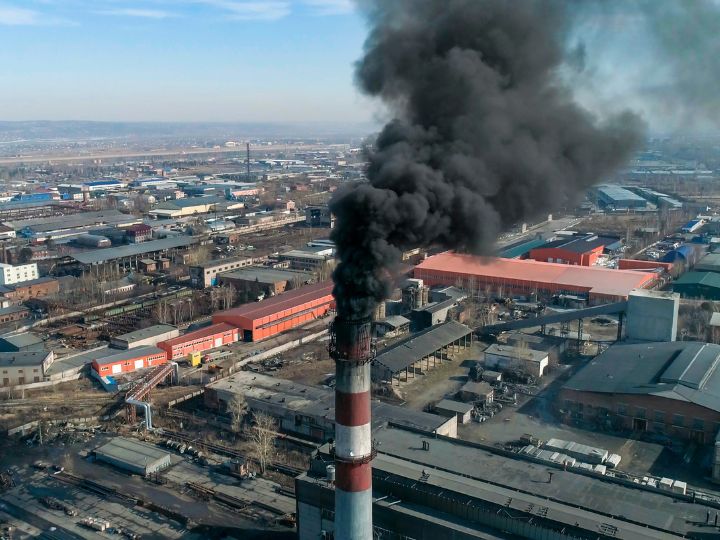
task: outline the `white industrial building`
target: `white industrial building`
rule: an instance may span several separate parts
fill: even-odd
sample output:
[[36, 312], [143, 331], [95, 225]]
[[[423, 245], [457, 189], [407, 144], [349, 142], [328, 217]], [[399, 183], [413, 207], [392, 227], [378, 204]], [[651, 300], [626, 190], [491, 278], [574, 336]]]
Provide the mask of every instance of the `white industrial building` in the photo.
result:
[[4, 263], [0, 263], [0, 285], [9, 285], [36, 279], [39, 279], [37, 264], [33, 263], [21, 265], [13, 265]]

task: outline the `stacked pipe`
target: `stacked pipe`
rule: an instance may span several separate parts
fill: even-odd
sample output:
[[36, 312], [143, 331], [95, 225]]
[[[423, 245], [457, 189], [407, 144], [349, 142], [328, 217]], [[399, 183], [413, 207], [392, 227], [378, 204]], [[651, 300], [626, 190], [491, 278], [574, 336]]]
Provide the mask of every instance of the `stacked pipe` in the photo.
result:
[[339, 317], [333, 323], [330, 346], [330, 353], [336, 363], [336, 397], [335, 410], [336, 418], [335, 441], [336, 482], [335, 497], [335, 538], [346, 540], [372, 540], [372, 474], [371, 463], [373, 456], [371, 425], [371, 381], [370, 364], [374, 353], [371, 340], [371, 319], [352, 320]]

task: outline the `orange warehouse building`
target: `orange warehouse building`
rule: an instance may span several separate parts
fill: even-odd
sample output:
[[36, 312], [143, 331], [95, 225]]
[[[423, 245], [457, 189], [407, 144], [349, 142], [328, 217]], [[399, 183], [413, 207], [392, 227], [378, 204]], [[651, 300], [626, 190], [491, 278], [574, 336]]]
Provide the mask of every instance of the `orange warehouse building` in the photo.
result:
[[155, 366], [166, 363], [168, 360], [166, 351], [157, 347], [149, 346], [147, 347], [140, 347], [122, 351], [112, 354], [115, 351], [109, 350], [109, 356], [97, 359], [92, 362], [92, 369], [102, 377], [116, 375], [131, 372], [136, 370]]
[[228, 324], [223, 323], [216, 324], [158, 343], [158, 347], [166, 351], [171, 360], [186, 359], [189, 353], [198, 351], [200, 352], [220, 347], [227, 344], [233, 343], [238, 341], [238, 328]]
[[482, 294], [486, 289], [496, 294], [502, 291], [502, 295], [528, 295], [534, 292], [541, 296], [550, 296], [556, 294], [569, 294], [587, 297], [590, 304], [599, 304], [626, 300], [630, 291], [635, 288], [651, 288], [656, 282], [656, 274], [630, 270], [615, 270], [598, 267], [592, 267], [540, 262], [533, 260], [525, 260], [477, 257], [449, 252], [445, 252], [428, 258], [416, 267], [413, 272], [415, 278], [422, 279], [428, 286], [461, 284], [465, 288], [471, 287]]
[[603, 253], [605, 246], [617, 243], [617, 238], [602, 237], [591, 234], [578, 234], [571, 236], [554, 240], [530, 250], [527, 258], [543, 262], [557, 263], [584, 266], [592, 266], [596, 264], [598, 259]]
[[242, 330], [242, 340], [247, 341], [258, 341], [326, 315], [334, 306], [334, 299], [332, 295], [333, 284], [329, 281], [299, 288], [260, 302], [244, 305], [237, 308], [221, 312], [213, 316], [213, 323], [228, 323], [238, 327]]

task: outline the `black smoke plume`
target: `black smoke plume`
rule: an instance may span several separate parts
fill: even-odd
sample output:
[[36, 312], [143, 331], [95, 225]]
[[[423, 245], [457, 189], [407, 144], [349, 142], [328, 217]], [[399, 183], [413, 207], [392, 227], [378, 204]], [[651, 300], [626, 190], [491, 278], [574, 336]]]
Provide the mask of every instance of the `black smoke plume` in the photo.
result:
[[621, 165], [640, 142], [640, 121], [631, 113], [600, 120], [578, 106], [557, 77], [566, 57], [570, 2], [547, 0], [376, 0], [361, 3], [372, 27], [356, 71], [357, 83], [365, 93], [381, 98], [391, 109], [395, 118], [386, 125], [368, 152], [368, 182], [339, 191], [330, 204], [337, 218], [334, 235], [339, 263], [334, 275], [338, 314], [347, 317], [368, 317], [376, 303], [386, 298], [393, 284], [392, 276], [403, 249], [433, 245], [478, 254], [491, 254], [498, 234], [505, 228], [562, 206]]

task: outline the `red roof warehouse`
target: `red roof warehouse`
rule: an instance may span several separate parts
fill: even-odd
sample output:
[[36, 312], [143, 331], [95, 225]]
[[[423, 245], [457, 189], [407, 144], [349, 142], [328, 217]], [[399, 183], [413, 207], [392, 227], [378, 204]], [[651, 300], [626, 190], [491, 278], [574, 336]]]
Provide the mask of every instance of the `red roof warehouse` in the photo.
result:
[[158, 343], [158, 347], [166, 351], [171, 360], [175, 360], [187, 357], [189, 353], [197, 351], [203, 351], [219, 347], [223, 345], [238, 341], [238, 329], [231, 325], [222, 323], [224, 324], [216, 324]]
[[619, 239], [613, 238], [600, 237], [590, 234], [561, 238], [532, 249], [529, 253], [528, 258], [543, 262], [567, 264], [585, 266], [593, 266], [602, 254], [606, 245], [616, 243]]
[[148, 346], [121, 351], [102, 358], [97, 359], [92, 362], [92, 368], [101, 376], [110, 376], [134, 371], [139, 369], [156, 366], [167, 362], [167, 353], [158, 347]]
[[332, 294], [333, 284], [329, 281], [299, 288], [257, 303], [247, 304], [234, 309], [221, 312], [213, 316], [213, 323], [228, 323], [243, 329], [243, 341], [258, 341], [274, 335], [325, 315], [329, 312], [334, 302]]
[[614, 270], [603, 268], [539, 262], [532, 260], [525, 260], [494, 258], [483, 258], [446, 252], [428, 258], [414, 268], [414, 277], [421, 279], [428, 285], [454, 285], [459, 282], [465, 286], [472, 279], [475, 290], [482, 291], [487, 288], [494, 292], [502, 288], [505, 294], [529, 294], [536, 291], [539, 295], [569, 294], [587, 296], [590, 304], [598, 304], [626, 300], [630, 291], [635, 288], [649, 288], [657, 282], [655, 273], [629, 270]]

